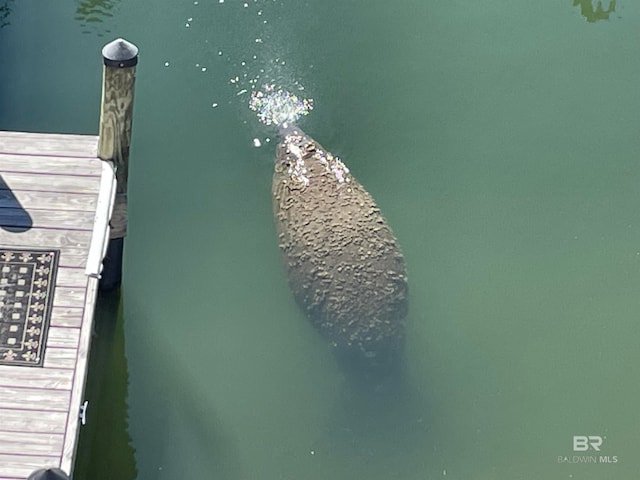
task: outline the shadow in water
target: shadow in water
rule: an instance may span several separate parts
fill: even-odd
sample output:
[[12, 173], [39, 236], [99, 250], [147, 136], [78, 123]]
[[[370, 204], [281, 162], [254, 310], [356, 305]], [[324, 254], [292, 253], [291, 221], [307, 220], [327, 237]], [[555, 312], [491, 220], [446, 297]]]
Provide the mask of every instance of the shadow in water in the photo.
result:
[[14, 0], [6, 0], [0, 3], [0, 28], [10, 25], [8, 18], [11, 13], [11, 5]]
[[94, 33], [100, 37], [111, 32], [103, 26], [97, 27], [102, 24], [108, 19], [113, 17], [112, 9], [116, 6], [119, 0], [80, 0], [74, 17], [80, 24], [84, 28], [83, 33]]
[[[137, 332], [137, 325], [127, 327], [127, 342], [133, 342], [129, 352], [135, 350], [137, 361], [135, 380], [135, 397], [138, 403], [135, 410], [142, 419], [136, 423], [143, 426], [144, 439], [139, 451], [139, 462], [138, 467], [140, 478], [180, 478], [194, 478], [206, 471], [207, 477], [222, 480], [238, 480], [242, 478], [239, 453], [232, 435], [219, 419], [209, 396], [201, 385], [202, 379], [193, 378], [171, 344], [152, 331]], [[132, 324], [143, 319], [130, 319]]]
[[101, 293], [98, 298], [94, 322], [94, 328], [85, 397], [89, 403], [87, 411], [87, 425], [81, 427], [74, 474], [74, 478], [83, 478], [97, 480], [134, 480], [137, 475], [134, 453], [127, 430], [127, 409], [126, 400], [128, 379], [124, 347], [124, 333], [122, 316], [119, 311], [120, 301], [120, 293], [117, 289], [108, 293]]
[[0, 226], [3, 230], [15, 233], [25, 232], [31, 228], [33, 224], [32, 219], [28, 212], [24, 209], [0, 174]]
[[329, 415], [324, 436], [316, 441], [314, 448], [318, 453], [338, 458], [359, 459], [364, 462], [384, 460], [385, 466], [397, 472], [402, 471], [406, 458], [414, 456], [415, 452], [425, 451], [429, 438], [429, 410], [426, 399], [409, 384], [400, 365], [395, 378], [387, 377], [385, 382], [372, 389], [370, 384], [355, 383], [347, 376], [341, 391], [341, 395], [332, 408]]
[[609, 0], [606, 11], [602, 5], [602, 1], [598, 0], [594, 9], [594, 0], [573, 0], [573, 6], [577, 6], [580, 5], [581, 15], [584, 16], [587, 21], [591, 23], [601, 20], [605, 20], [609, 18], [609, 14], [615, 12], [616, 0]]

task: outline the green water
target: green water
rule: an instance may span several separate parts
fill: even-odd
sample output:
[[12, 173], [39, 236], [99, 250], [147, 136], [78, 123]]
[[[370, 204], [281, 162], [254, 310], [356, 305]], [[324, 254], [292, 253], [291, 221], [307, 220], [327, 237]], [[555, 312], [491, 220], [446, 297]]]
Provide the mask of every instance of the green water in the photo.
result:
[[[640, 441], [639, 335], [640, 293], [640, 10], [637, 2], [619, 0], [606, 20], [594, 2], [566, 0], [512, 1], [249, 0], [149, 1], [76, 2], [15, 0], [0, 32], [0, 129], [93, 133], [97, 131], [102, 44], [120, 35], [140, 46], [129, 188], [130, 222], [126, 248], [122, 317], [128, 376], [128, 432], [124, 432], [122, 387], [126, 377], [118, 325], [98, 338], [114, 349], [100, 358], [115, 371], [96, 411], [114, 417], [102, 442], [84, 439], [80, 469], [98, 478], [136, 478], [126, 433], [130, 435], [138, 479], [300, 480], [353, 479], [631, 479], [640, 469], [636, 446]], [[247, 108], [249, 81], [259, 76], [293, 89], [302, 84], [316, 106], [301, 127], [344, 161], [376, 198], [403, 247], [411, 280], [405, 388], [395, 396], [371, 397], [351, 390], [328, 348], [293, 303], [281, 264], [271, 217], [270, 190], [274, 134]], [[603, 436], [601, 451], [573, 452], [573, 435]], [[572, 456], [617, 459], [615, 464], [559, 463], [558, 457]], [[113, 303], [100, 307], [115, 317]]]

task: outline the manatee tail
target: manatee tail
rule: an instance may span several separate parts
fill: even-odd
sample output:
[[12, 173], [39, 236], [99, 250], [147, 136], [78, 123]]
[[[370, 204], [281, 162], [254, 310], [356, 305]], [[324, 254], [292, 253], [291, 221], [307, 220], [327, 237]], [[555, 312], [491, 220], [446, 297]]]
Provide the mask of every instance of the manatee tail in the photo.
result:
[[334, 353], [339, 365], [351, 384], [358, 387], [364, 391], [373, 392], [396, 392], [404, 379], [404, 363], [403, 349], [395, 347], [379, 348], [374, 356], [369, 352], [363, 352], [356, 348], [346, 348], [334, 347]]

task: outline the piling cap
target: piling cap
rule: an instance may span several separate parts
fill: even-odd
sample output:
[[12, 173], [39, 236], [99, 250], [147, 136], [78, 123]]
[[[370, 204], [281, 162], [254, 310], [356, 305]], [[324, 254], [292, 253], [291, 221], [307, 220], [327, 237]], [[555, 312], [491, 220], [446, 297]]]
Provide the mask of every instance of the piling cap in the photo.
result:
[[119, 38], [105, 45], [102, 50], [102, 53], [105, 66], [120, 68], [131, 67], [136, 65], [138, 60], [138, 47], [131, 43], [121, 38]]
[[34, 472], [29, 476], [27, 480], [69, 480], [69, 478], [63, 470], [56, 468], [50, 468], [38, 470]]

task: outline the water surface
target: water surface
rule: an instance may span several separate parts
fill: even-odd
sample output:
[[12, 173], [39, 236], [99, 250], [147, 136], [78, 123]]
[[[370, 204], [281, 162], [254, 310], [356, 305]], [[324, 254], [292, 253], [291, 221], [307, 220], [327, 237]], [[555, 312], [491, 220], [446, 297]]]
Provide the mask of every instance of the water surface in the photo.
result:
[[[596, 2], [547, 0], [532, 2], [330, 0], [180, 1], [14, 2], [0, 34], [0, 129], [93, 133], [97, 132], [101, 45], [119, 35], [140, 46], [130, 177], [130, 227], [126, 247], [123, 317], [129, 380], [128, 421], [139, 479], [211, 478], [228, 479], [566, 479], [627, 479], [640, 468], [633, 446], [640, 440], [637, 373], [640, 300], [640, 135], [640, 9], [635, 2], [619, 0], [607, 18], [598, 19]], [[293, 303], [284, 275], [271, 219], [270, 188], [274, 131], [260, 124], [247, 106], [251, 88], [269, 80], [313, 98], [315, 107], [301, 126], [346, 163], [377, 200], [403, 246], [410, 277], [410, 305], [405, 386], [396, 396], [369, 396], [350, 388], [330, 351]], [[573, 435], [604, 436], [600, 455], [619, 460], [614, 464], [558, 463], [560, 459], [596, 453], [572, 451]]]

